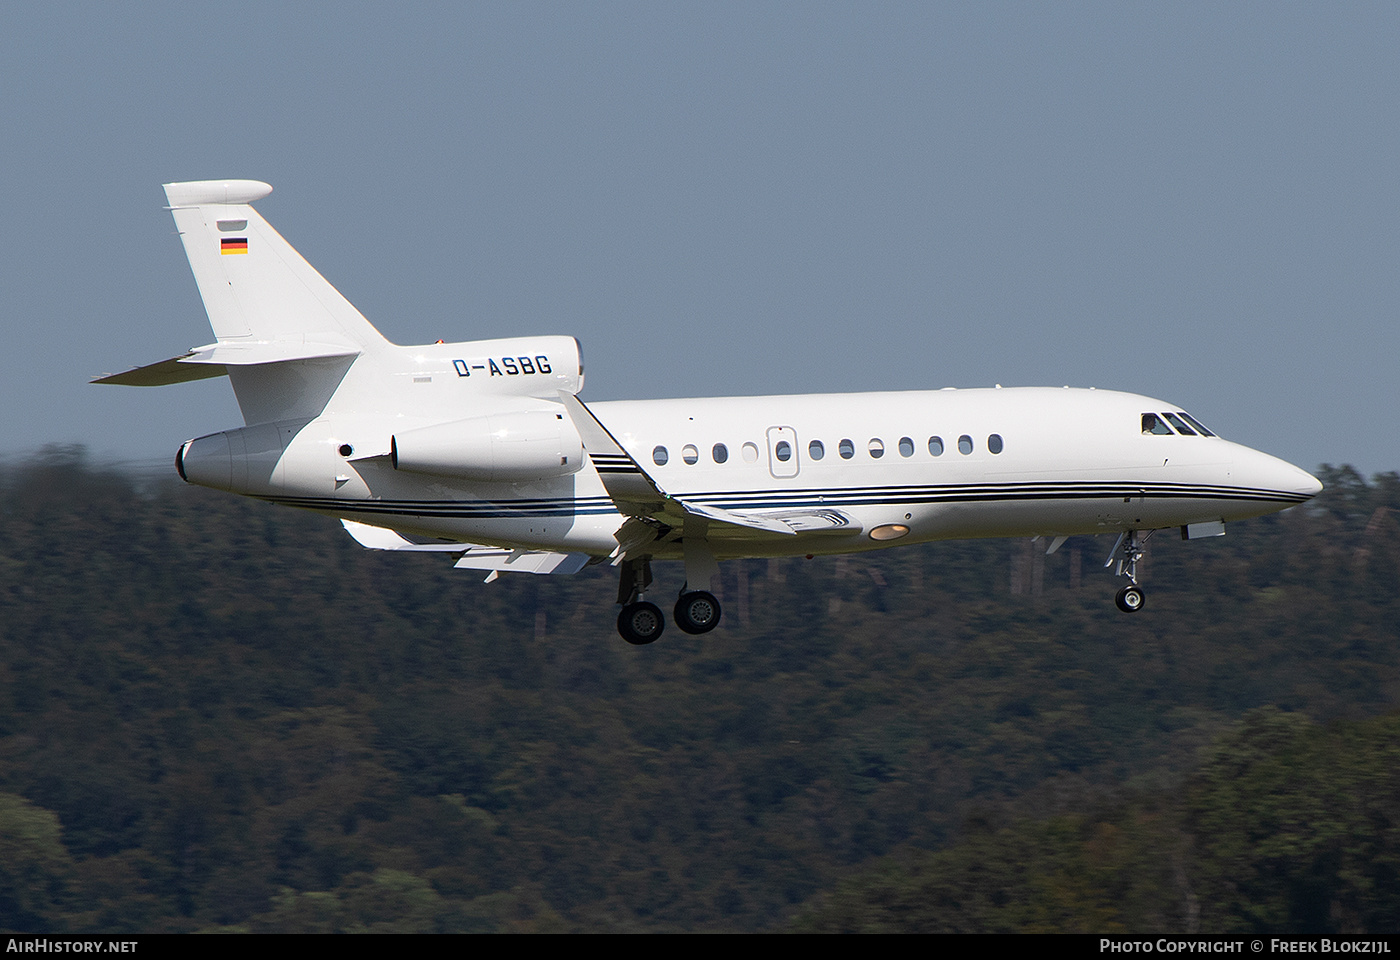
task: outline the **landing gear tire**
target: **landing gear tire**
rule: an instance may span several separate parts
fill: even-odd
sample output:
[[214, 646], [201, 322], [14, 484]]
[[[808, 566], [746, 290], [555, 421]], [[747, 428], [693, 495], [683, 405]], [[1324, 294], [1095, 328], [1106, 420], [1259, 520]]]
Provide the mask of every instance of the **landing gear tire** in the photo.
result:
[[626, 604], [618, 616], [617, 629], [622, 638], [632, 645], [644, 645], [652, 643], [660, 637], [665, 627], [664, 617], [659, 607], [647, 601], [640, 601]]
[[1144, 592], [1134, 583], [1123, 588], [1116, 594], [1115, 603], [1121, 611], [1128, 613], [1136, 612], [1143, 607], [1145, 600]]
[[673, 611], [676, 624], [680, 629], [689, 634], [704, 634], [715, 628], [721, 618], [721, 607], [716, 598], [708, 591], [694, 591], [683, 593], [677, 601]]

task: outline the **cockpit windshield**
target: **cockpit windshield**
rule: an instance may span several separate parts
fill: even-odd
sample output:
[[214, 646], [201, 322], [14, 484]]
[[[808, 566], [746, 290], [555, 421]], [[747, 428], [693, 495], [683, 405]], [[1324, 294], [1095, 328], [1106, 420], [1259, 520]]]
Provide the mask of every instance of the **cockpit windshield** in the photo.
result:
[[1203, 426], [1200, 422], [1183, 411], [1165, 411], [1160, 413], [1146, 412], [1141, 415], [1141, 432], [1146, 435], [1168, 436], [1173, 435], [1215, 437], [1215, 433]]
[[1178, 411], [1179, 415], [1198, 430], [1201, 435], [1209, 437], [1213, 437], [1217, 435], [1203, 426], [1200, 422], [1183, 411]]
[[1173, 431], [1167, 425], [1156, 413], [1143, 413], [1141, 420], [1143, 434], [1162, 435], [1171, 435]]
[[1179, 434], [1191, 436], [1197, 435], [1195, 431], [1190, 427], [1180, 418], [1173, 414], [1168, 412], [1163, 414], [1166, 418]]

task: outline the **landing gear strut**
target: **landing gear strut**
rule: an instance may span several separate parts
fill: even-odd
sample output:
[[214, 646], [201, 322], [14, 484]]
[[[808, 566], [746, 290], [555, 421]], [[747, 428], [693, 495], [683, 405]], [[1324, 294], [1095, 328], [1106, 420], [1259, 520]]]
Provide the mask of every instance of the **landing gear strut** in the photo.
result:
[[[657, 605], [643, 599], [643, 594], [652, 581], [649, 556], [625, 561], [622, 567], [619, 587], [618, 602], [623, 605], [617, 620], [618, 633], [630, 644], [643, 645], [651, 643], [660, 637], [665, 627], [664, 615]], [[721, 617], [721, 605], [714, 595], [704, 590], [689, 590], [683, 587], [673, 611], [677, 626], [684, 632], [694, 635], [707, 633], [717, 626]]]
[[1151, 535], [1151, 531], [1140, 538], [1137, 530], [1130, 530], [1120, 536], [1104, 566], [1109, 567], [1117, 560], [1117, 575], [1127, 577], [1130, 582], [1116, 593], [1115, 603], [1119, 610], [1128, 613], [1136, 612], [1143, 607], [1145, 600], [1144, 592], [1137, 582], [1137, 565], [1144, 554], [1143, 545]]
[[632, 645], [644, 645], [652, 643], [660, 637], [665, 627], [664, 615], [658, 606], [643, 599], [643, 593], [652, 581], [649, 556], [625, 561], [622, 567], [619, 586], [618, 602], [624, 605], [617, 619], [617, 629], [622, 638]]

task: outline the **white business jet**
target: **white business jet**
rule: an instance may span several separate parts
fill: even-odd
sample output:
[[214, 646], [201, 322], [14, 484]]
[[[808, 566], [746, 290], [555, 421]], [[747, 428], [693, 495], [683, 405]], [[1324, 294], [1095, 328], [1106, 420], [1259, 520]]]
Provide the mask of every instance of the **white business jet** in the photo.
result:
[[721, 605], [708, 589], [722, 559], [847, 553], [956, 537], [1043, 537], [1052, 553], [1072, 534], [1118, 534], [1107, 563], [1128, 580], [1115, 601], [1127, 613], [1143, 607], [1136, 567], [1152, 531], [1177, 527], [1185, 539], [1223, 535], [1226, 522], [1279, 511], [1317, 495], [1322, 484], [1295, 466], [1217, 436], [1175, 404], [1130, 394], [1090, 389], [1021, 388], [582, 403], [584, 376], [578, 341], [560, 335], [398, 347], [387, 340], [251, 207], [273, 188], [255, 180], [167, 183], [166, 195], [216, 337], [213, 344], [94, 382], [151, 386], [228, 375], [246, 426], [189, 440], [177, 451], [176, 469], [189, 482], [332, 515], [366, 548], [447, 553], [458, 567], [488, 572], [571, 573], [587, 564], [609, 562], [620, 569], [618, 632], [634, 645], [653, 642], [666, 625], [661, 609], [646, 599], [653, 560], [683, 560], [686, 579], [672, 611], [680, 629], [698, 635], [717, 626]]

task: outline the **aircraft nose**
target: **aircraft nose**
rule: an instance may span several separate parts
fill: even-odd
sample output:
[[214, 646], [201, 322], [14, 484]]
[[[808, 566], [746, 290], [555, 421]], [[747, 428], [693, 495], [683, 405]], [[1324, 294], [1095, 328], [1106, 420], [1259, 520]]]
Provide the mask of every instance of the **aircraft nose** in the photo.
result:
[[1315, 496], [1322, 491], [1323, 485], [1311, 474], [1288, 462], [1257, 451], [1250, 451], [1250, 470], [1254, 486], [1286, 495], [1298, 502], [1302, 502]]
[[1299, 485], [1298, 492], [1303, 494], [1310, 498], [1320, 493], [1323, 489], [1323, 485], [1316, 477], [1297, 467], [1293, 467], [1297, 474], [1297, 481]]

